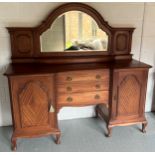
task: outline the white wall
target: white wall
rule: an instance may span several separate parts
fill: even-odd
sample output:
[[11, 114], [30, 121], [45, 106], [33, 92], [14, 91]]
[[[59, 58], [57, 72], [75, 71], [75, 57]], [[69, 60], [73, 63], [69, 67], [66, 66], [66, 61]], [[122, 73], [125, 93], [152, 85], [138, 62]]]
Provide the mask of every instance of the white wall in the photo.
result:
[[[147, 92], [146, 105], [146, 111], [150, 111], [152, 106], [153, 88], [155, 76], [155, 27], [155, 3], [146, 3], [146, 7], [144, 15], [145, 19], [144, 23], [143, 23], [143, 19], [144, 3], [86, 3], [95, 8], [99, 12], [100, 12], [104, 19], [108, 21], [111, 26], [116, 26], [122, 27], [126, 26], [137, 27], [133, 35], [132, 52], [134, 54], [134, 58], [141, 61], [148, 63], [154, 67], [150, 70], [149, 75], [148, 88]], [[0, 3], [0, 126], [4, 125], [8, 125], [12, 124], [11, 117], [10, 105], [9, 100], [8, 85], [6, 77], [3, 76], [4, 70], [5, 72], [6, 67], [10, 60], [10, 46], [9, 35], [5, 27], [12, 26], [35, 26], [41, 22], [54, 8], [62, 3]], [[94, 111], [93, 107], [86, 107], [84, 108], [65, 108], [60, 111], [59, 115], [59, 119], [66, 119], [86, 117], [90, 117], [94, 115]], [[142, 32], [142, 25], [144, 24], [144, 28], [142, 40], [142, 50], [140, 51], [141, 40]]]

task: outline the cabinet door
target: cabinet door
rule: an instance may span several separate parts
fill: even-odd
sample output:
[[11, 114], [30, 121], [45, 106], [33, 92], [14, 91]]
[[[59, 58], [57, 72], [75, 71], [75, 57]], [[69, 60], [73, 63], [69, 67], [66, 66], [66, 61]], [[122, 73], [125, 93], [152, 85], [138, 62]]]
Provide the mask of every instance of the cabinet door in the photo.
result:
[[56, 126], [55, 113], [53, 112], [49, 112], [51, 105], [53, 108], [52, 107], [53, 111], [55, 107], [54, 103], [53, 88], [53, 79], [51, 75], [45, 75], [41, 76], [37, 75], [35, 76], [21, 76], [11, 77], [10, 80], [11, 85], [12, 103], [13, 116], [14, 120], [15, 129], [18, 130], [24, 130], [28, 131], [28, 129], [41, 130], [48, 130], [55, 127]]
[[115, 120], [121, 120], [125, 121], [133, 119], [142, 118], [143, 118], [144, 114], [145, 97], [147, 78], [147, 70], [139, 69], [127, 69], [125, 70], [114, 70], [113, 81], [113, 89], [112, 108], [112, 118]]

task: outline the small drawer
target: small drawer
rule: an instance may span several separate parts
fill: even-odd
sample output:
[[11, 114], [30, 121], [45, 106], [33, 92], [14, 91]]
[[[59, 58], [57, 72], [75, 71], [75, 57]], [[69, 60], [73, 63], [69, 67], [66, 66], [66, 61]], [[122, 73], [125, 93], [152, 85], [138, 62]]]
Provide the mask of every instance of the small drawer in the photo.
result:
[[105, 103], [103, 104], [108, 104], [109, 92], [107, 91], [95, 91], [97, 92], [92, 92], [78, 93], [66, 94], [62, 94], [58, 95], [57, 100], [57, 101], [59, 105], [68, 106], [83, 106], [96, 104]]
[[91, 92], [101, 90], [109, 90], [109, 79], [105, 80], [107, 81], [93, 82], [95, 83], [91, 82], [83, 82], [71, 83], [61, 84], [57, 85], [57, 91], [59, 94], [68, 93], [76, 93], [87, 92]]
[[107, 81], [108, 78], [109, 80], [109, 70], [107, 69], [100, 69], [96, 70], [89, 70], [75, 71], [71, 71], [63, 73], [57, 73], [56, 75], [56, 79], [58, 84], [61, 83], [71, 82], [86, 81], [99, 81], [104, 80], [102, 81]]

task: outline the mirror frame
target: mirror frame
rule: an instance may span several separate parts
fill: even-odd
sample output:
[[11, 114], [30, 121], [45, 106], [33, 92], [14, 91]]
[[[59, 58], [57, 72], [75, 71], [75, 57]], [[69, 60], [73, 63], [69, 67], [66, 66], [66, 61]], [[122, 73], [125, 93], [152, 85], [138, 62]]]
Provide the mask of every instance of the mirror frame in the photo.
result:
[[[99, 13], [96, 10], [89, 6], [85, 4], [81, 3], [68, 3], [60, 6], [50, 13], [42, 23], [37, 27], [36, 32], [36, 40], [37, 44], [35, 44], [40, 46], [37, 46], [37, 55], [40, 56], [48, 57], [53, 56], [85, 56], [92, 55], [90, 56], [97, 55], [109, 55], [111, 51], [111, 38], [112, 34], [111, 33], [112, 29]], [[41, 52], [41, 45], [40, 38], [41, 34], [51, 27], [51, 26], [56, 19], [61, 15], [69, 11], [79, 11], [83, 12], [87, 14], [95, 20], [97, 24], [100, 29], [107, 33], [108, 37], [108, 46], [107, 51], [91, 51], [87, 50], [86, 52], [80, 51], [76, 52], [74, 51], [66, 52], [58, 51], [46, 52]]]
[[[95, 29], [97, 30], [97, 34], [99, 34], [99, 36], [96, 36], [95, 39], [101, 39], [102, 41], [106, 41], [105, 47], [105, 48], [103, 47], [99, 49], [94, 49], [88, 48], [89, 49], [82, 50], [82, 52], [93, 51], [100, 51], [107, 52], [108, 50], [108, 46], [109, 36], [103, 29], [99, 28], [99, 27], [95, 20], [89, 15], [88, 14], [81, 11], [74, 10], [72, 11], [68, 11], [58, 16], [52, 23], [49, 28], [44, 31], [40, 36], [41, 53], [42, 52], [44, 53], [49, 52], [81, 52], [78, 50], [65, 50], [70, 47], [72, 46], [70, 46], [66, 47], [65, 41], [66, 39], [66, 34], [64, 33], [68, 32], [67, 33], [73, 32], [72, 35], [75, 35], [74, 30], [68, 29], [66, 26], [65, 24], [66, 22], [65, 16], [67, 15], [71, 16], [68, 18], [74, 18], [72, 19], [73, 21], [75, 17], [74, 16], [72, 13], [79, 14], [79, 13], [83, 16], [84, 16], [89, 19], [90, 24], [93, 22], [95, 25]], [[55, 44], [54, 41], [55, 39], [51, 36], [54, 35], [55, 37], [60, 34], [57, 33], [61, 33], [61, 35], [63, 35], [61, 39], [64, 39], [65, 39], [65, 40], [62, 40], [62, 42], [60, 42], [61, 46], [61, 48], [59, 47], [59, 43], [57, 47], [54, 47], [57, 49], [53, 49], [52, 46], [51, 46], [47, 48], [43, 44], [49, 41], [48, 45], [50, 42], [53, 44], [51, 45]], [[52, 31], [52, 30], [58, 26], [58, 24], [56, 27], [53, 25], [57, 24], [60, 20], [62, 20], [61, 23], [59, 23], [59, 26], [61, 26], [61, 30], [59, 30], [64, 32], [58, 32], [54, 34], [51, 32], [50, 35], [54, 40], [51, 42], [50, 38], [49, 38], [46, 36], [46, 40], [41, 40], [45, 37], [43, 36], [46, 35], [48, 35], [48, 31]], [[74, 41], [75, 40], [84, 42], [87, 41], [93, 41], [94, 37], [89, 36], [89, 39], [85, 33], [85, 36], [83, 37], [86, 37], [85, 39], [81, 38], [80, 40], [79, 36], [74, 37]], [[82, 30], [82, 36], [83, 36], [83, 32], [85, 32], [88, 23], [85, 25], [86, 22], [89, 22], [84, 20], [81, 22], [86, 26], [80, 27], [78, 27], [78, 30]], [[72, 45], [74, 45], [73, 40], [72, 40], [73, 38], [70, 38], [68, 35], [69, 39], [68, 41], [73, 43]], [[72, 27], [73, 25], [75, 26], [80, 23], [72, 23]], [[88, 28], [90, 28], [89, 31], [90, 32], [92, 31], [91, 27]], [[76, 17], [76, 19], [78, 18], [80, 17]], [[66, 31], [66, 27], [67, 29], [68, 30]], [[67, 21], [69, 22], [71, 21]], [[71, 23], [67, 23], [69, 24]], [[87, 47], [87, 45], [85, 46]], [[89, 44], [88, 46], [89, 48]], [[77, 35], [77, 32], [76, 33]], [[91, 45], [90, 46], [91, 48]], [[93, 48], [93, 45], [92, 46]]]

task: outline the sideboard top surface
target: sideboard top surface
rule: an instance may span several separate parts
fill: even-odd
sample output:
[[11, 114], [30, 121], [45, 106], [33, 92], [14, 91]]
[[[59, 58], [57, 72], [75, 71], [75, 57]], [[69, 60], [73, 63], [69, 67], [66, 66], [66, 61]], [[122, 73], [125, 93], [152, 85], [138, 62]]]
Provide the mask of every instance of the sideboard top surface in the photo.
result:
[[9, 65], [7, 70], [5, 73], [5, 75], [9, 76], [20, 75], [25, 75], [46, 74], [62, 72], [71, 71], [84, 70], [101, 69], [121, 69], [138, 68], [151, 68], [151, 66], [147, 64], [137, 61], [138, 60], [125, 61], [121, 60], [123, 61], [108, 62], [104, 63], [96, 63], [72, 64], [51, 64], [31, 63], [15, 64], [11, 64]]

